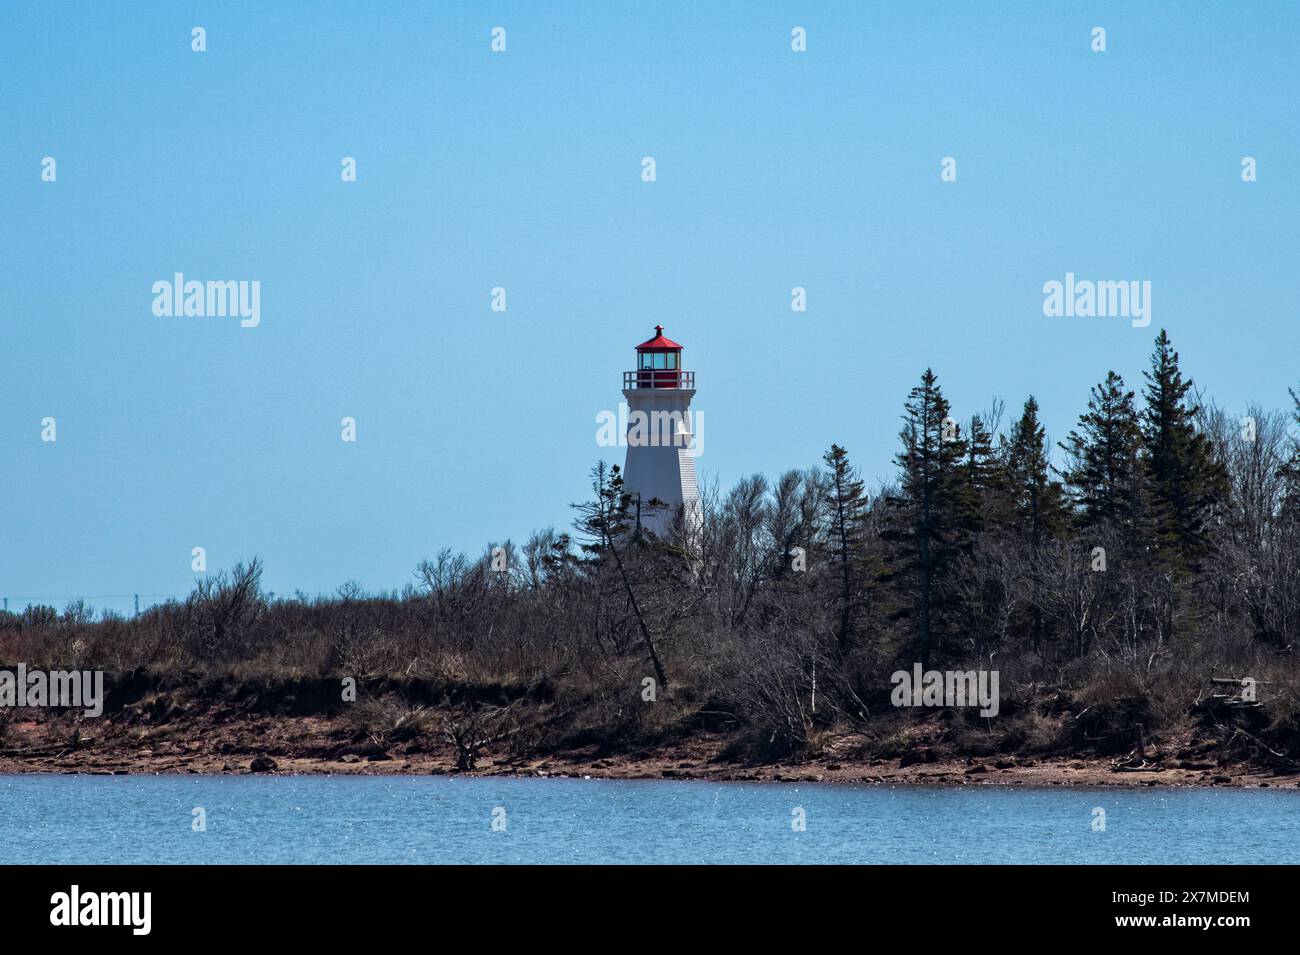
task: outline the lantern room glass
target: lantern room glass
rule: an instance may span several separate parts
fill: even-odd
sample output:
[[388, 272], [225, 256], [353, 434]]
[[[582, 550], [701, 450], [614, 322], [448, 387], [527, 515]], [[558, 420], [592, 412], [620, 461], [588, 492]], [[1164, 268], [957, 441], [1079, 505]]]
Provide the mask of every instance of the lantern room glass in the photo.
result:
[[644, 352], [640, 354], [639, 367], [644, 370], [676, 370], [679, 366], [679, 356], [677, 352]]

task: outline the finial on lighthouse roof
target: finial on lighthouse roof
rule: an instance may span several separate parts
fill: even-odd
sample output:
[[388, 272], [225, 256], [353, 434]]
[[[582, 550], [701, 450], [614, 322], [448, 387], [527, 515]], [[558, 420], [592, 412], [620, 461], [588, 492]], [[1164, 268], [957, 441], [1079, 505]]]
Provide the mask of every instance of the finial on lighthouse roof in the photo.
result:
[[680, 350], [683, 346], [663, 336], [663, 325], [656, 325], [654, 337], [635, 347], [639, 350]]

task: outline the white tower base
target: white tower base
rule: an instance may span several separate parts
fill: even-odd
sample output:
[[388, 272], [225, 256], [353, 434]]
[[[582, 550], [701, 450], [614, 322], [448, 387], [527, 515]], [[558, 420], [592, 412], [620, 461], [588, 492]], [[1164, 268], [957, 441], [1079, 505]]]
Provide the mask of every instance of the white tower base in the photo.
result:
[[623, 391], [629, 407], [624, 483], [625, 492], [640, 496], [641, 526], [661, 538], [672, 538], [679, 514], [684, 520], [688, 539], [694, 535], [700, 520], [699, 490], [695, 469], [689, 406], [695, 392], [693, 388], [630, 388]]

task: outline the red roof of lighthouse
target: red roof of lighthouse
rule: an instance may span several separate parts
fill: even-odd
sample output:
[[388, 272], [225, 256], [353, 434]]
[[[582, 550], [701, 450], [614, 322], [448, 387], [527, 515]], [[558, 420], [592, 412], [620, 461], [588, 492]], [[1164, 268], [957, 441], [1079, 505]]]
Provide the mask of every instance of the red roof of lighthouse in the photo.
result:
[[683, 346], [667, 338], [663, 334], [663, 325], [655, 325], [656, 336], [636, 346], [636, 350], [659, 349], [681, 349]]

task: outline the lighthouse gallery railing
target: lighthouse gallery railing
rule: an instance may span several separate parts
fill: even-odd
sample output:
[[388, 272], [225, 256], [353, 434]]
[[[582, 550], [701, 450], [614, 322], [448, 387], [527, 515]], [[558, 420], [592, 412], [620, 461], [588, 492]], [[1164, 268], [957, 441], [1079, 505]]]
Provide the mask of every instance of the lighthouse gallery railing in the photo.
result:
[[693, 371], [679, 370], [642, 369], [623, 373], [623, 390], [651, 388], [668, 389], [695, 389], [695, 377]]

